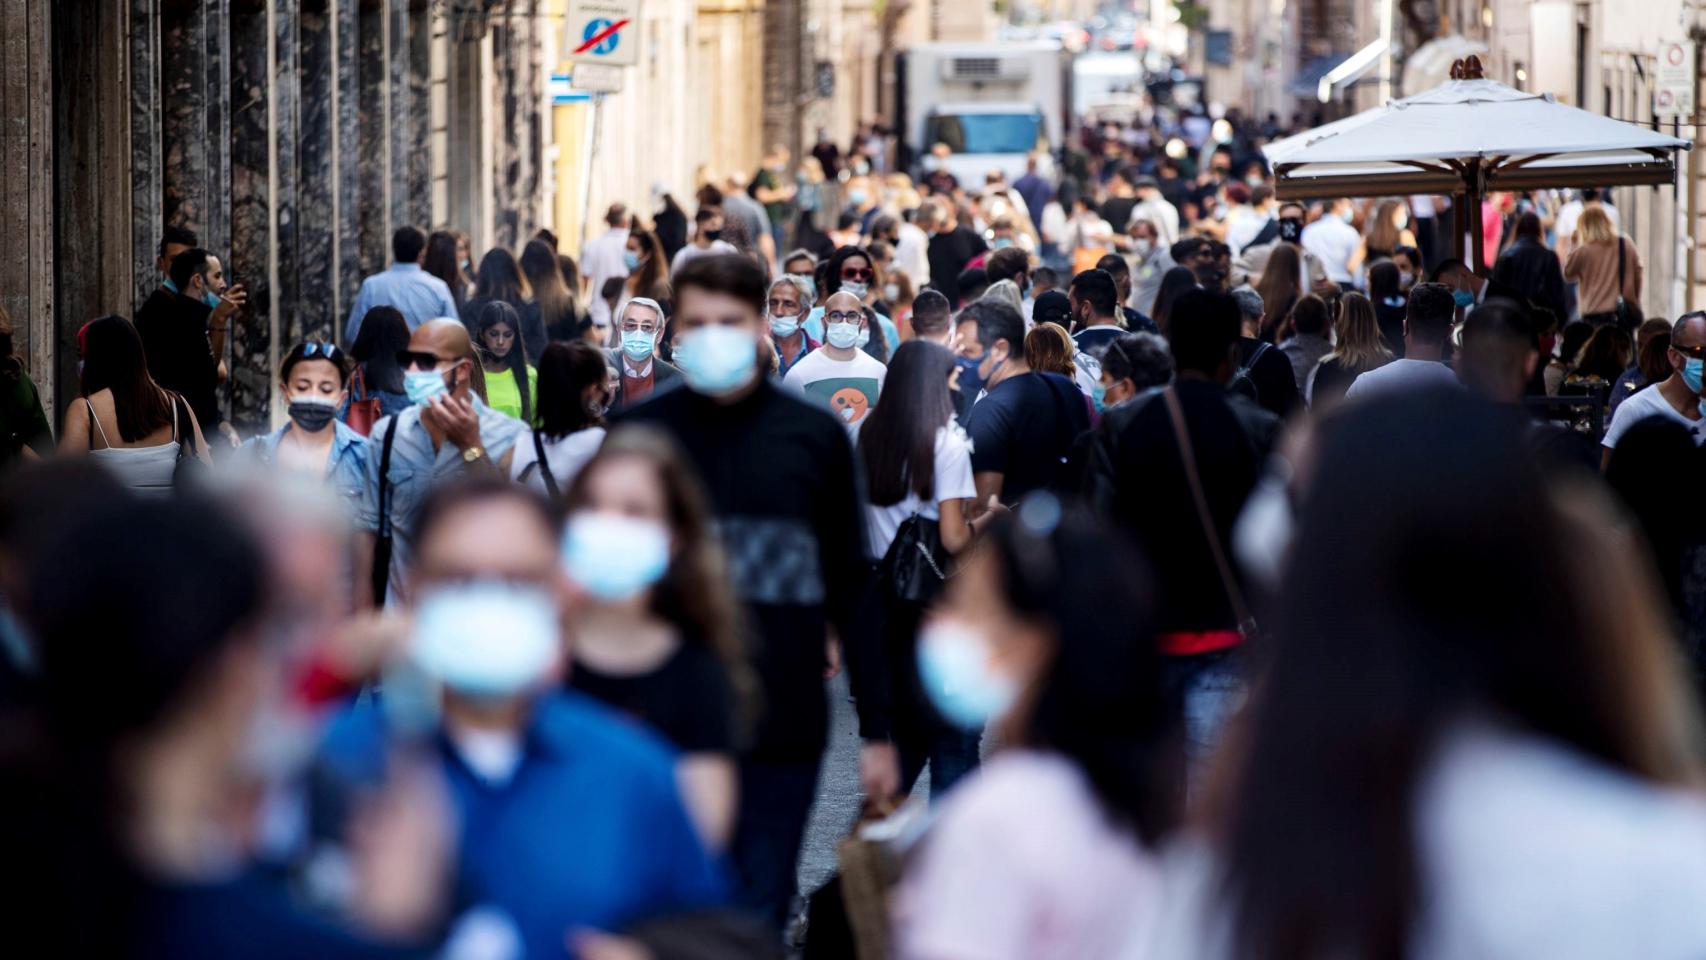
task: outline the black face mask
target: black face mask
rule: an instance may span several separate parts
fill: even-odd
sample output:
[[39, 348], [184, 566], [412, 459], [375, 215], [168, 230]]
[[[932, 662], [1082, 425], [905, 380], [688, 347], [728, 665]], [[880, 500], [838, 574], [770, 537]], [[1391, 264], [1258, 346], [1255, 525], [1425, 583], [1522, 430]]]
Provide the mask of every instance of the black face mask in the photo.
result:
[[714, 242], [720, 238], [723, 231], [719, 229], [717, 230], [710, 230], [704, 231], [704, 236], [709, 240]]
[[1286, 217], [1278, 219], [1279, 238], [1283, 241], [1291, 243], [1299, 243], [1304, 224], [1300, 218], [1292, 217]]
[[288, 414], [293, 422], [304, 431], [316, 433], [325, 428], [335, 416], [337, 406], [325, 403], [318, 403], [311, 401], [295, 400], [288, 404]]

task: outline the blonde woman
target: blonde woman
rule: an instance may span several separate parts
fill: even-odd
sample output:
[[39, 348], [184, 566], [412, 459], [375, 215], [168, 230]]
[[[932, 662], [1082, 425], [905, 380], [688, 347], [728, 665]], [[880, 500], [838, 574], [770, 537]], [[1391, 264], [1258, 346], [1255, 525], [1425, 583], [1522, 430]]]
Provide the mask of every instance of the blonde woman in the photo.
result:
[[1335, 325], [1336, 345], [1334, 351], [1324, 356], [1307, 379], [1306, 396], [1310, 407], [1321, 410], [1339, 402], [1350, 385], [1361, 374], [1382, 366], [1393, 359], [1393, 354], [1383, 343], [1377, 319], [1371, 301], [1360, 293], [1351, 292], [1342, 296], [1339, 314]]
[[1577, 299], [1582, 319], [1597, 326], [1616, 321], [1619, 299], [1635, 312], [1625, 323], [1638, 319], [1640, 293], [1643, 277], [1643, 265], [1636, 245], [1619, 232], [1601, 205], [1594, 204], [1585, 208], [1578, 219], [1571, 250], [1563, 268], [1564, 280], [1578, 284]]

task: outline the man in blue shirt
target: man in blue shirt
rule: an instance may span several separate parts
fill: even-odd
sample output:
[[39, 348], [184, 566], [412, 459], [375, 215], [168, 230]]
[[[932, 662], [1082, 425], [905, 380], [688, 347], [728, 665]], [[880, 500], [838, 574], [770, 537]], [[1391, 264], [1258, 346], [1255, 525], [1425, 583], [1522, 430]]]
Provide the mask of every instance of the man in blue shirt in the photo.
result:
[[559, 555], [559, 527], [544, 499], [497, 476], [476, 476], [437, 491], [421, 506], [417, 561], [410, 578], [414, 611], [405, 670], [389, 674], [376, 698], [366, 698], [333, 721], [319, 757], [316, 823], [323, 834], [342, 834], [350, 800], [381, 778], [400, 756], [424, 757], [442, 775], [460, 833], [450, 917], [479, 913], [512, 924], [527, 957], [562, 957], [570, 933], [587, 929], [615, 931], [653, 915], [720, 904], [726, 897], [724, 878], [707, 853], [680, 798], [673, 753], [660, 740], [595, 701], [560, 688], [564, 644], [560, 598], [567, 595]]
[[421, 266], [427, 244], [427, 236], [417, 227], [403, 226], [393, 233], [392, 246], [395, 262], [387, 270], [364, 279], [346, 324], [346, 344], [354, 344], [362, 321], [369, 309], [380, 305], [392, 306], [401, 312], [412, 332], [429, 320], [441, 317], [457, 317], [459, 313], [450, 290], [444, 281], [425, 272]]
[[[472, 342], [460, 320], [444, 318], [429, 321], [410, 335], [404, 381], [413, 404], [394, 416], [380, 419], [371, 430], [367, 474], [357, 510], [356, 595], [358, 608], [403, 602], [419, 507], [434, 488], [468, 471], [496, 471], [507, 478], [514, 442], [528, 433], [525, 423], [487, 407], [471, 389], [475, 358]], [[389, 528], [391, 550], [383, 598], [377, 595], [374, 551]], [[386, 437], [393, 434], [388, 465], [385, 451]]]

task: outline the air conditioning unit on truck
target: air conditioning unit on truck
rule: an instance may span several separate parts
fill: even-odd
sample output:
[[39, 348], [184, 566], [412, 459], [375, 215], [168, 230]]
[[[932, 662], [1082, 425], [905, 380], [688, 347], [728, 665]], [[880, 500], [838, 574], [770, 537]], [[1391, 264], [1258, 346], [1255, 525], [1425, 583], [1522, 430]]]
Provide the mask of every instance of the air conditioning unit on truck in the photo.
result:
[[[899, 128], [908, 168], [925, 173], [926, 158], [936, 143], [946, 144], [950, 152], [943, 164], [964, 186], [979, 187], [990, 170], [1002, 170], [1010, 183], [1024, 173], [1027, 154], [1040, 150], [1051, 159], [1064, 146], [1071, 120], [1070, 55], [1055, 41], [980, 44], [950, 43], [918, 45], [901, 51], [896, 60]], [[1053, 178], [1052, 159], [1044, 160], [1043, 175]]]

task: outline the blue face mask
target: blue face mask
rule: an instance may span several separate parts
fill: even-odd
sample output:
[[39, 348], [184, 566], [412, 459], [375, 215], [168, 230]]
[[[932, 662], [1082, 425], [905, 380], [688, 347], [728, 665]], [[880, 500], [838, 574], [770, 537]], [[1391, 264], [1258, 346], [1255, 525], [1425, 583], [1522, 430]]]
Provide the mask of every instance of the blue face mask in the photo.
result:
[[975, 398], [982, 388], [983, 379], [979, 371], [979, 367], [984, 357], [957, 357], [955, 361], [960, 370], [959, 383], [959, 388], [962, 394]]
[[625, 265], [630, 272], [637, 270], [640, 266], [641, 261], [639, 255], [633, 251], [629, 250], [624, 252], [624, 261]]
[[410, 647], [411, 658], [425, 674], [463, 696], [500, 701], [524, 692], [544, 677], [557, 660], [560, 648], [557, 608], [544, 589], [495, 581], [478, 581], [440, 587], [427, 594], [417, 607]]
[[1468, 307], [1473, 305], [1475, 301], [1475, 297], [1472, 293], [1461, 290], [1455, 290], [1453, 293], [1453, 302], [1458, 307]]
[[446, 394], [448, 390], [443, 373], [439, 371], [423, 371], [411, 370], [404, 373], [405, 393], [412, 404], [424, 405], [432, 399]]
[[655, 345], [655, 334], [641, 330], [622, 332], [622, 348], [625, 355], [631, 360], [637, 363], [643, 362], [652, 355]]
[[1687, 358], [1681, 373], [1685, 383], [1691, 391], [1697, 394], [1701, 392], [1703, 384], [1703, 372], [1706, 372], [1706, 362], [1698, 358]]
[[712, 325], [697, 329], [683, 336], [675, 355], [689, 387], [700, 393], [713, 395], [728, 394], [745, 386], [752, 380], [757, 364], [757, 347], [752, 337], [743, 330], [723, 325]]
[[599, 600], [614, 602], [630, 599], [659, 581], [667, 571], [669, 564], [670, 535], [663, 526], [655, 522], [606, 513], [582, 512], [572, 516], [566, 527], [562, 555], [564, 569], [570, 578]]
[[801, 320], [798, 316], [782, 316], [772, 315], [768, 318], [772, 336], [778, 339], [785, 339], [793, 336], [799, 329]]
[[965, 730], [977, 730], [1006, 712], [1017, 698], [1017, 685], [1011, 680], [993, 671], [988, 663], [989, 649], [987, 640], [971, 627], [951, 621], [935, 621], [925, 626], [918, 636], [918, 664], [920, 681], [929, 700], [944, 719]]
[[166, 289], [173, 293], [177, 293], [178, 289], [175, 283], [168, 277], [162, 281], [162, 286]]
[[1092, 384], [1091, 398], [1095, 409], [1099, 414], [1106, 411], [1107, 407], [1105, 402], [1106, 386], [1099, 380]]
[[860, 189], [849, 190], [848, 199], [850, 204], [855, 207], [862, 206], [868, 198], [865, 191]]
[[217, 308], [221, 302], [219, 296], [210, 290], [206, 290], [201, 298], [205, 304], [211, 308]]

